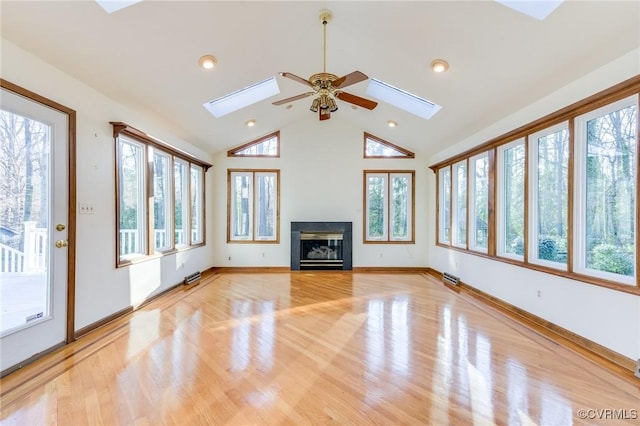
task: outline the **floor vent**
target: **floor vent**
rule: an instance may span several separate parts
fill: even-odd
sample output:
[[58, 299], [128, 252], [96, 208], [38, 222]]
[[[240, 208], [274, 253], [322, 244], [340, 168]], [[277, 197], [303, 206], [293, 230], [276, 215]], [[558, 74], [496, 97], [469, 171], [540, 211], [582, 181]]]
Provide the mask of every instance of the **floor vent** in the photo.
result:
[[448, 284], [454, 285], [458, 285], [460, 281], [460, 278], [446, 272], [444, 272], [443, 275], [443, 281]]
[[199, 271], [198, 271], [194, 273], [186, 276], [184, 279], [184, 284], [186, 285], [190, 285], [195, 283], [200, 280], [201, 276], [201, 272]]

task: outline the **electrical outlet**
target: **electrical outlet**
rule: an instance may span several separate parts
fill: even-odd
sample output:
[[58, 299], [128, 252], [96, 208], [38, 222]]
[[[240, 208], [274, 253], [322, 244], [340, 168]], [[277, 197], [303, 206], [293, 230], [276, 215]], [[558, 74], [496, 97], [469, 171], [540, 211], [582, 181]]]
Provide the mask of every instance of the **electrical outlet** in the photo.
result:
[[542, 292], [541, 290], [537, 290], [537, 296], [538, 298], [542, 298]]
[[228, 261], [231, 261], [232, 259], [232, 257], [230, 256], [228, 256]]

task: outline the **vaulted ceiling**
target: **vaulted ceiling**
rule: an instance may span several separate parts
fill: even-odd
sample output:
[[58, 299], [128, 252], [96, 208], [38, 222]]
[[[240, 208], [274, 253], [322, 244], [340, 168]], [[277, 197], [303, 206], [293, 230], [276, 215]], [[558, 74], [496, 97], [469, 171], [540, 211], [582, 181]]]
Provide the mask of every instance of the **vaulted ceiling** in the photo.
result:
[[[145, 0], [109, 15], [95, 1], [1, 1], [1, 36], [126, 106], [147, 111], [166, 123], [171, 132], [213, 154], [282, 128], [295, 121], [319, 119], [309, 109], [311, 98], [294, 101], [291, 108], [272, 106], [273, 101], [304, 92], [307, 88], [293, 81], [277, 76], [281, 94], [217, 119], [201, 106], [206, 102], [285, 71], [306, 77], [322, 71], [322, 27], [318, 17], [321, 9], [330, 9], [334, 16], [327, 28], [327, 71], [340, 76], [357, 70], [441, 105], [442, 109], [428, 121], [382, 102], [373, 112], [338, 101], [339, 110], [323, 126], [342, 120], [423, 155], [431, 155], [635, 48], [640, 45], [640, 3], [636, 1], [565, 1], [546, 20], [539, 21], [494, 1], [329, 2], [169, 1]], [[212, 72], [199, 68], [198, 59], [204, 54], [216, 55], [219, 64]], [[435, 75], [428, 66], [436, 58], [448, 60], [449, 72]], [[365, 97], [367, 81], [349, 87], [348, 92]], [[249, 129], [244, 122], [254, 118], [257, 124]], [[387, 126], [388, 119], [399, 123], [393, 130]], [[128, 117], [112, 117], [126, 122]]]

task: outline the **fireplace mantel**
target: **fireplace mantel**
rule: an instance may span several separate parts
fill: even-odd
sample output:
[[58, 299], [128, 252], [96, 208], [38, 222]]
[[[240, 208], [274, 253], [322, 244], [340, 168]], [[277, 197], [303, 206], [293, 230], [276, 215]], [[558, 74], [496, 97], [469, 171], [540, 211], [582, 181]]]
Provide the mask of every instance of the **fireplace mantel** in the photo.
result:
[[342, 244], [342, 253], [343, 257], [342, 270], [352, 270], [352, 222], [291, 222], [291, 270], [301, 270], [301, 233], [307, 232], [326, 233], [341, 233], [343, 237]]

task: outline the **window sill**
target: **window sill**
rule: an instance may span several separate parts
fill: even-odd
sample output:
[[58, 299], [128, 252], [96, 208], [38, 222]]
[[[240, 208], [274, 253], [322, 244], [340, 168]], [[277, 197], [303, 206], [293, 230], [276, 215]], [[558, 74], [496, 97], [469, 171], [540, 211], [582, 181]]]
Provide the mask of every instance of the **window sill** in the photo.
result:
[[618, 282], [599, 278], [581, 274], [575, 272], [565, 271], [546, 266], [534, 264], [507, 258], [495, 256], [447, 245], [437, 242], [436, 246], [442, 248], [457, 251], [468, 254], [525, 268], [553, 275], [607, 288], [613, 290], [640, 296], [640, 287], [636, 285], [622, 284]]
[[187, 251], [205, 246], [206, 244], [202, 243], [195, 245], [182, 247], [163, 250], [149, 255], [141, 255], [134, 258], [126, 259], [118, 259], [116, 264], [116, 268], [121, 268], [154, 260], [158, 259], [181, 252]]

